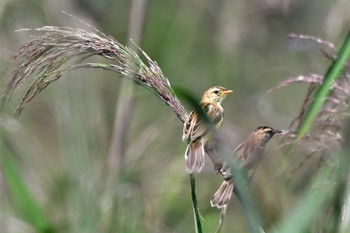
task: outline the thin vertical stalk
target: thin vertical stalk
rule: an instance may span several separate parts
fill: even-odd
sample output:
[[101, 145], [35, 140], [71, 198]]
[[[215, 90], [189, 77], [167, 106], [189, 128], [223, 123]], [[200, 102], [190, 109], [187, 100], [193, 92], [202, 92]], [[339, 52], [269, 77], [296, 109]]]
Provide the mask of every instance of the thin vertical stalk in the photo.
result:
[[[340, 200], [338, 201], [340, 205], [340, 209], [338, 219], [339, 232], [346, 233], [344, 232], [349, 232], [350, 228], [350, 212], [349, 214], [350, 208], [350, 185], [347, 179], [343, 179], [343, 187]], [[350, 166], [349, 168], [350, 163], [350, 159], [347, 152], [349, 152], [350, 150], [350, 146], [348, 143], [350, 140], [350, 120], [348, 120], [346, 125], [343, 130], [344, 134], [343, 152], [343, 156], [344, 154], [347, 161], [347, 165], [343, 166], [346, 168], [346, 174], [349, 174]]]
[[[108, 164], [115, 172], [119, 171], [122, 164], [127, 143], [128, 133], [130, 122], [131, 117], [134, 107], [135, 101], [135, 97], [133, 93], [134, 84], [127, 80], [123, 79], [120, 89], [120, 93], [118, 97], [118, 101], [116, 106], [116, 110], [114, 122], [113, 133], [111, 142], [108, 154]], [[130, 18], [129, 25], [129, 36], [136, 44], [140, 44], [146, 12], [147, 6], [147, 0], [133, 0], [132, 2]], [[129, 47], [133, 47], [133, 43], [129, 43]]]
[[192, 203], [194, 216], [195, 226], [195, 232], [198, 233], [202, 233], [202, 228], [201, 224], [199, 211], [198, 208], [196, 194], [195, 190], [196, 186], [195, 182], [195, 178], [193, 174], [190, 174], [191, 193]]

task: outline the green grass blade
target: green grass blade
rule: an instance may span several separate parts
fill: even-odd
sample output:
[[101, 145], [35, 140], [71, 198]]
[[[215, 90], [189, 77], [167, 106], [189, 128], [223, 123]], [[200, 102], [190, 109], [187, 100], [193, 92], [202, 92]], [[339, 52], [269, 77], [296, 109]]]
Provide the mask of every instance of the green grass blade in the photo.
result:
[[324, 99], [328, 96], [332, 84], [336, 79], [339, 75], [343, 68], [344, 64], [350, 55], [350, 29], [347, 34], [346, 38], [339, 52], [337, 57], [327, 71], [322, 84], [315, 93], [313, 102], [309, 108], [300, 126], [298, 131], [297, 138], [300, 139], [307, 134], [313, 122], [321, 108], [323, 104]]
[[195, 226], [195, 232], [198, 233], [202, 233], [202, 227], [200, 219], [200, 216], [198, 208], [196, 194], [195, 189], [196, 187], [195, 182], [195, 178], [193, 174], [190, 174], [191, 193], [191, 195], [192, 203], [194, 216]]
[[[200, 216], [197, 203], [195, 181], [195, 177], [192, 173], [191, 175], [190, 173], [191, 196], [195, 227], [195, 232], [198, 233], [202, 233], [202, 227], [200, 219], [201, 216]], [[196, 99], [190, 92], [183, 88], [179, 87], [174, 87], [176, 88], [173, 88], [176, 93], [177, 96], [182, 97], [194, 108], [203, 119], [207, 122], [207, 118], [199, 104], [199, 100]]]
[[1, 162], [3, 172], [9, 192], [12, 202], [13, 200], [14, 205], [21, 216], [24, 219], [31, 225], [35, 228], [37, 232], [44, 233], [51, 233], [56, 232], [39, 205], [35, 200], [27, 188], [20, 176], [17, 168], [15, 159], [14, 158], [3, 143], [2, 139], [0, 139]]
[[241, 205], [242, 210], [246, 221], [248, 232], [253, 233], [260, 233], [264, 232], [264, 231], [261, 225], [261, 216], [257, 208], [249, 188], [249, 184], [246, 175], [243, 173], [238, 164], [232, 157], [231, 152], [227, 147], [221, 149], [221, 152], [227, 159], [231, 168], [232, 174], [234, 178], [234, 182], [235, 186], [234, 192]]

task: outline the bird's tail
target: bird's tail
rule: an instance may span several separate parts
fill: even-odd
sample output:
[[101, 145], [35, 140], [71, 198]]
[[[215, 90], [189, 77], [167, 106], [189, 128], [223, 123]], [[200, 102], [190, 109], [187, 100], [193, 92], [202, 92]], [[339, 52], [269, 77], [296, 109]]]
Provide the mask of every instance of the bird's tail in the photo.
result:
[[195, 141], [197, 142], [193, 142], [189, 143], [185, 154], [186, 164], [186, 170], [190, 173], [194, 173], [194, 172], [198, 173], [203, 169], [205, 162], [205, 157], [204, 144], [200, 141]]
[[234, 186], [233, 182], [230, 178], [230, 180], [225, 180], [218, 189], [213, 196], [210, 201], [212, 207], [216, 207], [219, 209], [226, 207], [232, 196], [232, 194]]

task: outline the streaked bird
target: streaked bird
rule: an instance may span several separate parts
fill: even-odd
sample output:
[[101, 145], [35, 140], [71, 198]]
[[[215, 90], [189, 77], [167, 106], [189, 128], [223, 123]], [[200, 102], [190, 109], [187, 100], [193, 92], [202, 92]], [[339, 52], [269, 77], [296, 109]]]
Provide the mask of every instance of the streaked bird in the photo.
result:
[[192, 111], [189, 116], [186, 122], [184, 123], [182, 140], [187, 142], [188, 144], [185, 154], [186, 162], [186, 170], [190, 173], [196, 172], [199, 173], [203, 169], [205, 162], [205, 149], [212, 137], [211, 131], [208, 126], [208, 123], [213, 125], [216, 129], [220, 129], [223, 121], [224, 115], [224, 110], [221, 104], [225, 97], [229, 94], [233, 93], [233, 91], [219, 86], [215, 86], [208, 89], [203, 95], [201, 99], [200, 105], [206, 117], [209, 122], [207, 123], [196, 111]]
[[[264, 153], [265, 147], [266, 145], [275, 134], [280, 134], [283, 132], [280, 130], [276, 130], [268, 126], [260, 126], [253, 131], [248, 138], [248, 139], [241, 144], [235, 149], [234, 154], [239, 166], [246, 174], [250, 183], [254, 175], [256, 168]], [[225, 162], [220, 172], [224, 179], [222, 184], [212, 197], [210, 201], [212, 207], [216, 207], [220, 209], [226, 207], [232, 196], [234, 189], [234, 182], [232, 179], [232, 177], [230, 169]]]

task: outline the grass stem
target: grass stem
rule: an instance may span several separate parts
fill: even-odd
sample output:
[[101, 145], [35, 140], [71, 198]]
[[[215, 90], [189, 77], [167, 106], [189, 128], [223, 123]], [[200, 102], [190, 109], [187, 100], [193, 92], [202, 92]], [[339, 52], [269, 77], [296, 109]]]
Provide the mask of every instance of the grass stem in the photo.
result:
[[314, 100], [307, 111], [304, 117], [300, 126], [297, 134], [297, 138], [300, 139], [306, 135], [311, 127], [313, 122], [321, 108], [325, 99], [328, 95], [331, 89], [330, 87], [334, 82], [341, 72], [347, 59], [349, 58], [350, 54], [350, 30], [349, 30], [345, 39], [339, 51], [339, 53], [335, 60], [332, 64], [327, 71], [323, 82], [316, 91], [314, 96]]

